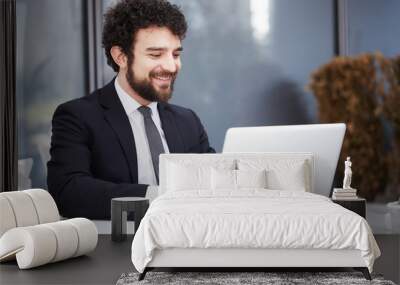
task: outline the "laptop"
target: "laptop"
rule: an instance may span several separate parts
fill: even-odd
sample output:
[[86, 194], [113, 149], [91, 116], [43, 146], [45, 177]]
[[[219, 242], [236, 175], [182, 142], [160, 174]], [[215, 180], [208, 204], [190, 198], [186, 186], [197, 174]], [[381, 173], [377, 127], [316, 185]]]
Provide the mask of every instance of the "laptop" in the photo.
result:
[[342, 123], [334, 124], [321, 124], [299, 125], [277, 126], [247, 127], [229, 128], [226, 133], [223, 148], [223, 153], [242, 152], [310, 152], [314, 154], [315, 172], [314, 193], [323, 195], [329, 198], [331, 191], [334, 177], [346, 129], [346, 125]]

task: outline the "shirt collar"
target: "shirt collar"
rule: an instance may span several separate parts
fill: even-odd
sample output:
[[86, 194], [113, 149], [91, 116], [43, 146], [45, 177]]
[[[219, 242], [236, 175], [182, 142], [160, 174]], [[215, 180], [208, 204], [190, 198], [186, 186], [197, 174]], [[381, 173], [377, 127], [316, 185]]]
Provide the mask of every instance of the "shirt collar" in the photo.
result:
[[151, 108], [152, 112], [152, 114], [154, 114], [158, 113], [157, 106], [158, 102], [152, 102], [148, 105], [146, 106], [150, 108]]
[[[118, 81], [118, 77], [115, 80], [115, 88], [119, 98], [124, 108], [127, 115], [129, 115], [136, 111], [137, 111], [138, 108], [142, 106], [142, 105], [129, 95], [120, 85]], [[152, 114], [154, 114], [158, 112], [157, 107], [158, 102], [151, 102], [147, 107], [151, 108], [152, 112]]]

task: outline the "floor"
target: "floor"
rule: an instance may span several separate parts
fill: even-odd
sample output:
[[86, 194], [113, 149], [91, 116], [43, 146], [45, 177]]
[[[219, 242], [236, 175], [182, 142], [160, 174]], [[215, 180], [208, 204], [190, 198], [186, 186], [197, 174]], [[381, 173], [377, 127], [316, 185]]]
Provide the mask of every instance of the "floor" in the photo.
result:
[[[95, 251], [88, 255], [28, 270], [19, 270], [15, 262], [11, 262], [0, 264], [0, 285], [17, 284], [115, 284], [119, 277], [122, 273], [134, 271], [130, 258], [130, 249], [132, 237], [130, 236], [127, 241], [119, 243], [112, 242], [109, 235], [100, 235], [98, 245]], [[400, 235], [377, 235], [375, 236], [383, 255], [376, 261], [374, 271], [378, 273], [384, 274], [385, 278], [400, 284]]]
[[375, 238], [378, 244], [381, 251], [381, 256], [376, 261], [374, 267], [374, 272], [380, 273], [384, 275], [385, 279], [391, 280], [397, 284], [400, 284], [400, 234], [394, 234], [392, 235], [375, 235]]
[[99, 240], [96, 250], [91, 253], [87, 256], [83, 256], [27, 270], [19, 270], [15, 262], [11, 262], [0, 264], [0, 285], [17, 284], [115, 284], [122, 273], [134, 271], [134, 268], [130, 260], [130, 252], [132, 237], [124, 242], [118, 243], [112, 242], [110, 235], [99, 235]]

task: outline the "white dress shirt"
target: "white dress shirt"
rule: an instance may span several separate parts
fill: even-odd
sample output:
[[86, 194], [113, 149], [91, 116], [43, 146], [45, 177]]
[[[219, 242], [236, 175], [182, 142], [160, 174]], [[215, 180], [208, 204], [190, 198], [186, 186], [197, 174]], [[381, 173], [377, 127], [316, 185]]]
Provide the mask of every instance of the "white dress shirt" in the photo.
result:
[[[137, 110], [142, 105], [139, 103], [126, 92], [124, 91], [118, 82], [118, 78], [115, 79], [115, 87], [119, 98], [129, 119], [133, 134], [136, 148], [138, 175], [138, 184], [147, 184], [151, 186], [156, 186], [157, 182], [153, 166], [149, 145], [145, 129], [143, 115]], [[146, 106], [152, 109], [152, 119], [160, 134], [165, 153], [169, 153], [169, 150], [164, 133], [161, 126], [161, 122], [157, 107], [158, 102], [153, 102]], [[154, 195], [153, 191], [156, 191], [157, 187], [148, 187], [146, 197], [150, 195]]]

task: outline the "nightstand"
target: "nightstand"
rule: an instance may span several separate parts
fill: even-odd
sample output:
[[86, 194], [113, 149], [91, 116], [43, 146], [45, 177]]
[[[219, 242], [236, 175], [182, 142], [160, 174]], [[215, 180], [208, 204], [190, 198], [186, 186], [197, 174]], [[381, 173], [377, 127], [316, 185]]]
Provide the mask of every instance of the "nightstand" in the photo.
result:
[[345, 208], [354, 212], [358, 214], [364, 218], [366, 218], [366, 199], [362, 198], [355, 198], [353, 199], [332, 199], [333, 202], [338, 204]]
[[140, 197], [121, 197], [117, 198], [113, 198], [111, 201], [111, 209], [112, 231], [112, 241], [122, 241], [126, 240], [127, 236], [127, 217], [128, 213], [133, 212], [134, 214], [134, 233], [136, 233], [140, 223], [146, 212], [149, 206], [149, 199]]

